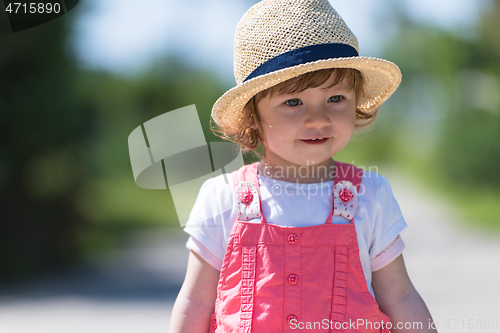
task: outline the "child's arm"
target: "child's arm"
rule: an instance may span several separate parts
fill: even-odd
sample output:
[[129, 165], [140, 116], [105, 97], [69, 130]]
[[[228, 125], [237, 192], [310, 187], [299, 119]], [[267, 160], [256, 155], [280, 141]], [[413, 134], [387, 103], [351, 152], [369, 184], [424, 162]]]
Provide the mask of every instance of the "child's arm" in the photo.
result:
[[[395, 260], [386, 266], [372, 273], [372, 284], [377, 302], [381, 310], [391, 318], [392, 326], [391, 332], [395, 333], [400, 332], [437, 332], [437, 330], [430, 328], [429, 325], [433, 320], [424, 302], [412, 284], [407, 273], [402, 255], [399, 255]], [[414, 327], [406, 330], [403, 325], [409, 322], [408, 326]], [[398, 322], [402, 323], [403, 328], [399, 329], [397, 327]], [[418, 323], [422, 324], [418, 327]]]
[[189, 257], [187, 270], [185, 279], [181, 289], [173, 307], [170, 328], [170, 333], [193, 332], [207, 333], [209, 331], [210, 317], [214, 311], [216, 296], [216, 291], [220, 272], [209, 264], [197, 254], [191, 251]]

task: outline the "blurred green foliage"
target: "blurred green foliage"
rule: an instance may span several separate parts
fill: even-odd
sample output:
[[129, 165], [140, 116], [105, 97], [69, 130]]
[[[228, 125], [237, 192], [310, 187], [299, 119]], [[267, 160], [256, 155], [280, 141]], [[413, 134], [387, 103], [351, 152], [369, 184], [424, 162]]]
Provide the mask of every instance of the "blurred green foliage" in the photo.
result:
[[153, 118], [167, 112], [192, 104], [196, 105], [205, 136], [208, 141], [218, 141], [209, 128], [210, 111], [213, 103], [227, 88], [218, 83], [210, 72], [192, 69], [173, 57], [157, 63], [148, 72], [136, 77], [127, 79], [97, 72], [82, 72], [79, 77], [77, 90], [79, 95], [95, 112], [96, 131], [92, 143], [88, 148], [87, 155], [92, 174], [83, 186], [78, 201], [92, 226], [81, 244], [87, 257], [118, 240], [117, 235], [131, 229], [150, 226], [179, 226], [177, 217], [169, 191], [141, 189], [135, 184], [131, 168], [127, 140], [128, 136], [136, 127]]
[[[177, 58], [160, 59], [140, 76], [126, 78], [102, 72], [78, 69], [66, 47], [67, 28], [61, 19], [17, 34], [12, 34], [5, 17], [0, 17], [0, 212], [0, 281], [8, 281], [30, 276], [37, 272], [93, 257], [102, 249], [119, 241], [122, 234], [143, 227], [165, 225], [177, 226], [178, 221], [169, 192], [140, 189], [134, 183], [128, 152], [127, 137], [137, 126], [163, 113], [192, 104], [196, 105], [207, 141], [218, 141], [208, 128], [212, 103], [230, 87], [219, 82], [211, 72], [192, 68]], [[500, 227], [500, 214], [497, 206], [500, 199], [500, 108], [500, 0], [495, 0], [474, 33], [466, 35], [412, 23], [408, 18], [400, 19], [398, 31], [384, 56], [399, 65], [403, 73], [403, 81], [397, 92], [383, 107], [374, 127], [366, 133], [360, 133], [336, 159], [367, 167], [393, 163], [442, 190], [472, 219]]]
[[5, 15], [0, 15], [0, 212], [0, 282], [18, 280], [48, 269], [69, 265], [74, 262], [91, 258], [101, 250], [115, 244], [124, 233], [141, 227], [164, 225], [178, 226], [178, 221], [169, 192], [145, 190], [135, 186], [130, 163], [127, 138], [133, 129], [150, 119], [169, 111], [192, 104], [196, 105], [207, 141], [218, 141], [208, 127], [212, 103], [228, 88], [222, 86], [210, 72], [194, 69], [175, 58], [161, 59], [146, 72], [137, 77], [125, 78], [104, 73], [78, 69], [66, 47], [68, 28], [62, 18], [16, 34], [11, 32]]
[[385, 51], [384, 57], [398, 64], [403, 74], [403, 82], [389, 103], [391, 111], [394, 119], [379, 122], [388, 132], [374, 132], [374, 141], [384, 138], [389, 142], [383, 147], [389, 147], [394, 161], [429, 185], [439, 189], [449, 197], [465, 215], [466, 219], [495, 230], [500, 231], [500, 211], [497, 206], [500, 201], [500, 106], [500, 28], [500, 0], [494, 0], [476, 27], [463, 30], [450, 31], [414, 23], [408, 17], [401, 19], [398, 32]]
[[493, 114], [480, 109], [471, 109], [460, 113], [460, 117], [452, 117], [444, 127], [443, 140], [441, 143], [441, 151], [437, 157], [440, 162], [441, 171], [446, 175], [449, 180], [455, 184], [462, 184], [464, 188], [480, 188], [484, 190], [485, 188], [500, 189], [500, 116], [497, 114]]
[[[382, 108], [373, 127], [367, 133], [359, 133], [354, 139], [336, 158], [343, 161], [377, 169], [390, 178], [384, 171], [397, 168], [407, 175], [418, 178], [423, 184], [437, 190], [450, 199], [463, 214], [465, 221], [474, 221], [474, 225], [500, 232], [500, 211], [497, 206], [500, 201], [500, 112], [500, 9], [500, 0], [495, 0], [476, 26], [465, 30], [446, 30], [413, 22], [408, 14], [394, 3], [393, 14], [397, 16], [397, 32], [385, 50], [383, 57], [397, 63], [403, 74], [403, 80], [397, 91]], [[387, 164], [393, 165], [386, 169]]]
[[16, 279], [50, 267], [55, 267], [72, 262], [78, 257], [77, 241], [79, 232], [85, 225], [85, 221], [75, 205], [80, 187], [88, 173], [83, 164], [83, 143], [89, 139], [87, 129], [93, 126], [93, 114], [78, 104], [74, 86], [77, 73], [69, 63], [65, 53], [65, 32], [61, 20], [55, 20], [38, 29], [32, 29], [15, 34], [10, 31], [6, 15], [0, 15], [0, 213], [0, 281]]

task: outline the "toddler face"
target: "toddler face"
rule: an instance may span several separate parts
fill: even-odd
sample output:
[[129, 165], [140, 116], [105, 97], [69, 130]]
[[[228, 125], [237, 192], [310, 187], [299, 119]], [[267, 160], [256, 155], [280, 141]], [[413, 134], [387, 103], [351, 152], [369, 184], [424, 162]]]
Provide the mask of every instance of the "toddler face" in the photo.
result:
[[356, 117], [356, 93], [346, 78], [338, 84], [328, 89], [324, 89], [334, 82], [334, 72], [322, 86], [315, 88], [310, 88], [298, 93], [269, 94], [257, 103], [257, 109], [261, 118], [265, 137], [264, 145], [266, 158], [269, 165], [274, 166], [294, 166], [329, 165], [331, 157], [338, 153], [350, 140], [354, 132]]

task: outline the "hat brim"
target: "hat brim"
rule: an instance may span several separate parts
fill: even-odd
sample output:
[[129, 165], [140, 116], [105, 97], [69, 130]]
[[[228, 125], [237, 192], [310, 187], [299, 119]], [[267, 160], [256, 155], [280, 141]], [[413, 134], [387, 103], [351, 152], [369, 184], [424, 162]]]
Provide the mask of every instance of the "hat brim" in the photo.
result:
[[275, 85], [306, 73], [322, 69], [337, 68], [350, 68], [355, 69], [361, 72], [363, 79], [364, 96], [358, 102], [357, 108], [362, 111], [369, 113], [374, 111], [391, 96], [400, 84], [402, 76], [398, 67], [393, 63], [383, 59], [357, 56], [346, 58], [336, 58], [306, 63], [276, 71], [253, 78], [229, 90], [216, 101], [212, 110], [212, 117], [218, 126], [225, 129], [236, 129], [239, 123], [243, 109], [250, 99], [258, 93]]

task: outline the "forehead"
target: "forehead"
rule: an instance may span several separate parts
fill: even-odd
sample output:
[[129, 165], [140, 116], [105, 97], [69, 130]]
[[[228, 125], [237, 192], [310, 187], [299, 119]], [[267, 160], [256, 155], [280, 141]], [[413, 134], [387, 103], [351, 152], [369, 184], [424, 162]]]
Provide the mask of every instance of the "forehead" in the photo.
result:
[[300, 94], [305, 91], [312, 89], [318, 89], [324, 91], [342, 91], [344, 94], [352, 90], [353, 90], [353, 85], [350, 80], [346, 77], [337, 77], [336, 73], [332, 73], [327, 77], [314, 80], [303, 79], [295, 81], [289, 85], [281, 87], [270, 93], [271, 96], [278, 95]]
[[[349, 89], [355, 88], [354, 70], [350, 69], [334, 69], [325, 69], [303, 74], [297, 77], [281, 83], [273, 87], [272, 87], [260, 94], [264, 97], [268, 95], [294, 93], [299, 93], [307, 89], [320, 87], [326, 89], [336, 86]], [[260, 99], [258, 95], [256, 99]]]

